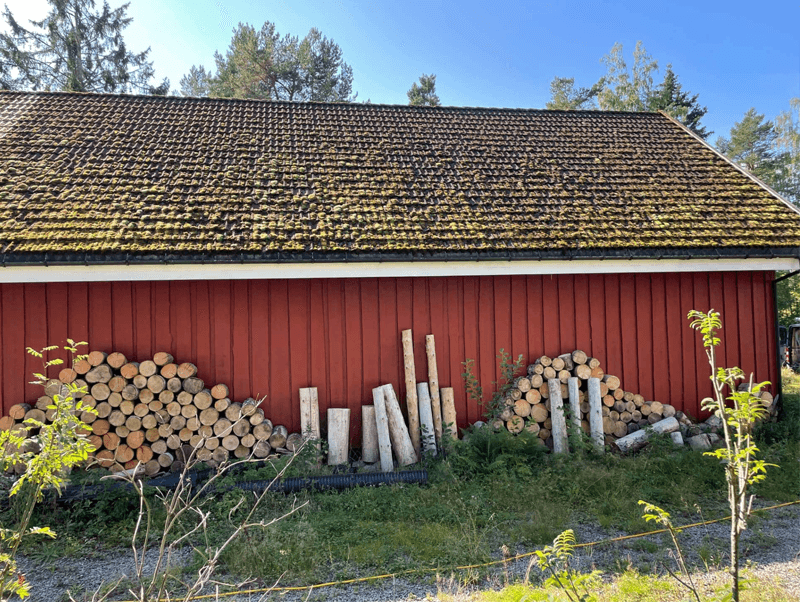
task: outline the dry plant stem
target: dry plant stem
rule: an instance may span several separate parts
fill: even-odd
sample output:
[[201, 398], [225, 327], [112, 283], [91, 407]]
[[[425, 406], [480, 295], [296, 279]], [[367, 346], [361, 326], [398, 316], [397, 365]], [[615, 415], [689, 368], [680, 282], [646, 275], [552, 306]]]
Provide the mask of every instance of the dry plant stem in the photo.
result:
[[[172, 552], [195, 534], [203, 532], [207, 548], [200, 553], [209, 554], [207, 531], [209, 513], [199, 508], [198, 502], [230, 469], [237, 465], [253, 461], [253, 456], [228, 464], [224, 464], [195, 492], [187, 473], [196, 464], [195, 451], [189, 457], [172, 494], [165, 493], [160, 496], [166, 511], [164, 528], [159, 542], [155, 565], [151, 576], [145, 575], [145, 555], [150, 543], [152, 511], [145, 497], [142, 481], [131, 474], [126, 478], [139, 496], [140, 506], [132, 541], [132, 546], [136, 571], [136, 587], [129, 590], [138, 602], [145, 602], [172, 597], [167, 590], [169, 576], [166, 570], [171, 564]], [[285, 514], [267, 522], [261, 521], [253, 522], [251, 518], [270, 489], [266, 488], [262, 493], [256, 496], [255, 502], [245, 518], [239, 523], [231, 534], [206, 560], [193, 583], [186, 585], [186, 594], [182, 599], [187, 600], [196, 595], [208, 584], [218, 564], [221, 553], [246, 529], [256, 527], [268, 527], [286, 518], [306, 505], [294, 506]], [[182, 517], [193, 512], [197, 517], [197, 525], [173, 541], [169, 542], [169, 535]], [[273, 480], [271, 484], [282, 478], [291, 463], [291, 458]], [[140, 532], [142, 536], [141, 545], [136, 545]], [[244, 502], [242, 498], [231, 514]]]

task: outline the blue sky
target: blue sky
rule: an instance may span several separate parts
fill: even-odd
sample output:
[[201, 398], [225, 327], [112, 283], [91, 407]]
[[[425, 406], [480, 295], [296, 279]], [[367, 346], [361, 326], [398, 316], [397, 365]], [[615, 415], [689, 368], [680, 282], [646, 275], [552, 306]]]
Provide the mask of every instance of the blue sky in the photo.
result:
[[[549, 84], [554, 76], [575, 77], [577, 85], [590, 85], [606, 72], [600, 61], [616, 41], [623, 44], [629, 64], [636, 41], [641, 40], [662, 69], [670, 62], [685, 88], [700, 95], [700, 101], [710, 109], [703, 123], [715, 133], [710, 140], [727, 131], [752, 105], [770, 119], [788, 107], [789, 98], [800, 95], [800, 0], [751, 2], [706, 0], [674, 1], [668, 4], [637, 1], [461, 2], [414, 0], [372, 2], [355, 0], [258, 1], [176, 0], [131, 0], [129, 14], [135, 19], [126, 33], [126, 43], [135, 51], [149, 46], [158, 78], [169, 77], [174, 88], [193, 63], [213, 67], [213, 52], [227, 48], [233, 28], [241, 21], [260, 26], [266, 19], [275, 22], [279, 32], [304, 36], [312, 26], [337, 42], [354, 71], [354, 87], [360, 99], [379, 103], [406, 104], [406, 91], [422, 72], [437, 74], [437, 91], [444, 105], [542, 108], [549, 98]], [[17, 18], [44, 16], [47, 8], [45, 0], [5, 0]]]

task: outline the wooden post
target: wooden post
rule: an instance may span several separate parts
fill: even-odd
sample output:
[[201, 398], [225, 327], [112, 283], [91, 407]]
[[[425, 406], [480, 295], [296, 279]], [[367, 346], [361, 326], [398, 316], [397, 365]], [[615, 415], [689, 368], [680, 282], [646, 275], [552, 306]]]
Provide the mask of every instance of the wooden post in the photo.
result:
[[393, 449], [399, 465], [404, 466], [416, 463], [418, 458], [407, 428], [405, 424], [395, 392], [391, 384], [387, 384], [382, 387], [384, 395], [386, 407], [391, 441]]
[[446, 429], [452, 439], [457, 440], [458, 436], [457, 418], [454, 403], [454, 392], [452, 388], [441, 388], [441, 394], [443, 421], [443, 428]]
[[558, 454], [565, 453], [569, 451], [565, 417], [563, 411], [563, 402], [561, 392], [561, 382], [558, 378], [548, 379], [548, 384], [550, 396], [552, 429], [553, 443], [553, 451]]
[[328, 465], [335, 465], [348, 464], [349, 456], [349, 440], [350, 408], [330, 408], [327, 410], [328, 426]]
[[362, 408], [362, 461], [368, 463], [373, 463], [378, 461], [379, 457], [379, 444], [377, 427], [375, 409], [374, 405], [364, 405]]
[[390, 434], [384, 392], [382, 387], [378, 387], [373, 389], [374, 412], [377, 432], [377, 436], [381, 466], [382, 472], [392, 472], [394, 468], [392, 458]]
[[319, 416], [318, 392], [315, 386], [310, 388], [302, 388], [299, 390], [300, 398], [300, 403], [301, 433], [304, 438], [317, 439], [321, 438]]
[[418, 459], [421, 454], [421, 445], [418, 400], [417, 395], [412, 331], [409, 329], [402, 331], [402, 340], [404, 363], [407, 408], [408, 412], [408, 429], [412, 444]]
[[437, 453], [434, 423], [431, 406], [431, 399], [428, 387], [428, 383], [418, 383], [417, 387], [422, 435], [422, 443], [425, 452], [435, 457]]
[[570, 377], [568, 381], [570, 410], [571, 412], [571, 421], [575, 428], [576, 435], [580, 435], [581, 429], [580, 390], [579, 392], [580, 380], [578, 377]]
[[589, 413], [590, 432], [597, 451], [603, 452], [604, 447], [604, 437], [601, 394], [600, 387], [600, 380], [596, 378], [588, 378], [588, 395], [590, 408]]
[[430, 390], [431, 406], [434, 425], [436, 444], [441, 446], [442, 432], [442, 412], [438, 376], [438, 369], [436, 355], [434, 334], [426, 335], [426, 350], [428, 361], [428, 378]]

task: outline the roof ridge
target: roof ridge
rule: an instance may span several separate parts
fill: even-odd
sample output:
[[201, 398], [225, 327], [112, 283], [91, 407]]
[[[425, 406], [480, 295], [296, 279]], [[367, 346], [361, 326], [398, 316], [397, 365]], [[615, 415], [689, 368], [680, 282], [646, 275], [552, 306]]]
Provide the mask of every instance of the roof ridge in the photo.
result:
[[158, 102], [218, 102], [223, 103], [234, 102], [298, 106], [324, 106], [351, 107], [361, 109], [371, 108], [394, 109], [401, 109], [413, 111], [481, 111], [579, 115], [584, 114], [656, 116], [661, 111], [615, 111], [595, 109], [582, 109], [578, 110], [516, 107], [460, 106], [453, 105], [441, 106], [425, 106], [402, 104], [354, 102], [310, 101], [295, 101], [252, 98], [220, 97], [168, 96], [105, 92], [49, 91], [21, 90], [0, 90], [0, 97], [4, 95], [38, 96], [51, 97], [63, 96], [70, 97], [88, 97], [151, 100]]

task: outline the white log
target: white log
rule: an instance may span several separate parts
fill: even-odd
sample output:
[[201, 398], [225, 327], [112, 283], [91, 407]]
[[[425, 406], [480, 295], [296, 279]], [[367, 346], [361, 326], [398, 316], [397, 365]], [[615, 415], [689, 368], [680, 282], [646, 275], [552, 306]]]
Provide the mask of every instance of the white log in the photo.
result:
[[550, 397], [552, 427], [551, 432], [553, 439], [553, 449], [554, 453], [560, 454], [569, 452], [568, 440], [565, 417], [563, 410], [563, 403], [561, 391], [561, 381], [557, 378], [548, 380], [548, 385]]
[[299, 390], [300, 400], [301, 433], [305, 439], [320, 439], [321, 435], [320, 428], [318, 394], [316, 386], [309, 388], [302, 388]]
[[431, 406], [432, 400], [429, 392], [428, 383], [417, 383], [417, 393], [420, 415], [422, 445], [425, 452], [433, 456], [437, 455], [434, 421]]
[[412, 330], [402, 330], [402, 340], [406, 393], [406, 397], [408, 416], [408, 429], [416, 456], [420, 458], [421, 450], [421, 445], [418, 401], [416, 387], [416, 381]]
[[590, 433], [595, 445], [597, 451], [602, 452], [604, 449], [604, 437], [602, 407], [602, 397], [600, 387], [600, 379], [596, 378], [588, 378], [588, 395], [590, 408], [589, 413]]
[[581, 430], [580, 391], [580, 379], [577, 377], [570, 377], [568, 381], [569, 400], [571, 413], [571, 421], [574, 426], [575, 432], [576, 434], [580, 434]]
[[328, 465], [336, 465], [347, 464], [349, 461], [349, 456], [350, 408], [331, 408], [327, 410], [328, 426]]
[[374, 406], [374, 412], [377, 432], [377, 436], [381, 467], [382, 472], [392, 472], [394, 468], [392, 458], [390, 433], [384, 393], [382, 386], [372, 389]]
[[440, 390], [441, 394], [443, 421], [443, 427], [453, 440], [458, 440], [458, 435], [457, 419], [454, 402], [454, 393], [453, 389], [448, 387]]
[[614, 445], [620, 452], [625, 453], [641, 448], [647, 443], [649, 438], [652, 433], [660, 434], [673, 432], [679, 430], [679, 422], [673, 417], [662, 420], [654, 424], [649, 428], [641, 429], [630, 434], [615, 441]]
[[[418, 457], [414, 448], [408, 429], [405, 424], [398, 400], [392, 385], [388, 384], [382, 387], [386, 404], [390, 435], [393, 450], [399, 465], [404, 466], [414, 464], [418, 461]], [[416, 399], [416, 387], [414, 387], [414, 395]]]
[[377, 462], [379, 458], [378, 437], [377, 425], [375, 415], [375, 407], [372, 405], [364, 405], [362, 408], [362, 461], [369, 463]]
[[430, 390], [431, 406], [434, 424], [435, 436], [437, 445], [441, 445], [443, 431], [442, 424], [442, 408], [438, 377], [438, 369], [436, 357], [435, 343], [434, 334], [426, 335], [426, 350], [428, 361], [428, 378]]

